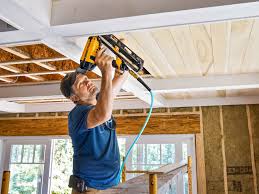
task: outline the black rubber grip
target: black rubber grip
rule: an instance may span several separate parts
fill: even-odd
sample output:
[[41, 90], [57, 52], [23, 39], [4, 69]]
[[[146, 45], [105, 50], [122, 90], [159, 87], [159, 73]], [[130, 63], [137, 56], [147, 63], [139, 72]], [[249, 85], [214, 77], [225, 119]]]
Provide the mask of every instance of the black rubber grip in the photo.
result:
[[116, 60], [113, 60], [112, 62], [112, 66], [117, 69], [118, 67], [117, 63], [116, 65]]
[[152, 91], [151, 90], [147, 84], [145, 83], [141, 77], [138, 77], [137, 79], [148, 91]]

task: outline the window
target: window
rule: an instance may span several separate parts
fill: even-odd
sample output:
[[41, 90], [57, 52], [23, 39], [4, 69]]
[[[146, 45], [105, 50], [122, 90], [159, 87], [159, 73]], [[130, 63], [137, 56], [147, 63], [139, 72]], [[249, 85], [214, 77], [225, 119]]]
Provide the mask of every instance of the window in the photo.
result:
[[51, 194], [70, 194], [72, 189], [68, 187], [69, 178], [72, 173], [72, 168], [73, 162], [72, 164], [73, 155], [73, 151], [71, 139], [54, 139], [53, 142], [53, 153], [52, 157], [51, 184]]
[[[183, 160], [187, 161], [188, 154], [194, 157], [193, 146], [194, 141], [191, 136], [185, 135], [161, 135], [157, 136], [147, 135], [143, 135], [136, 144], [133, 148], [132, 152], [129, 156], [126, 166], [128, 170], [149, 170], [156, 169], [162, 166], [167, 164], [179, 162]], [[188, 176], [180, 174], [172, 182], [167, 190], [168, 194], [177, 193], [188, 193]], [[126, 152], [128, 150], [134, 140], [135, 136], [126, 136]], [[128, 180], [132, 178], [142, 174], [131, 174], [131, 173], [126, 176]], [[195, 171], [193, 171], [193, 177], [195, 177]], [[195, 164], [192, 165], [195, 167]], [[192, 181], [195, 182], [195, 180]]]
[[[10, 189], [9, 194], [16, 194], [20, 193], [29, 194], [64, 194], [71, 193], [71, 189], [67, 187], [69, 178], [72, 173], [72, 168], [73, 150], [70, 138], [64, 139], [29, 139], [25, 140], [21, 138], [16, 138], [12, 139], [4, 140], [5, 153], [4, 160], [4, 170], [11, 170]], [[178, 162], [183, 159], [187, 160], [187, 156], [191, 154], [194, 158], [193, 137], [186, 135], [181, 136], [173, 135], [161, 135], [157, 136], [147, 135], [143, 135], [138, 142], [133, 148], [132, 152], [129, 156], [126, 164], [127, 170], [147, 170], [154, 169], [166, 164]], [[181, 175], [172, 181], [167, 191], [168, 194], [181, 193], [188, 194], [188, 179], [187, 175]], [[123, 158], [134, 140], [135, 136], [118, 136], [118, 141], [121, 157], [121, 163]], [[131, 174], [127, 174], [127, 180], [135, 176]], [[196, 181], [194, 177], [193, 184], [195, 185]], [[195, 160], [193, 160], [193, 166], [195, 167]], [[195, 170], [194, 168], [193, 175], [195, 177]]]
[[9, 169], [11, 171], [10, 175], [10, 183], [9, 194], [18, 194], [22, 193], [27, 194], [38, 194], [47, 193], [48, 189], [43, 187], [44, 182], [48, 186], [48, 180], [49, 164], [46, 160], [46, 156], [49, 159], [47, 156], [50, 152], [50, 141], [44, 141], [19, 140], [15, 141], [7, 141], [7, 152], [7, 156], [6, 165], [5, 169]]
[[173, 144], [136, 144], [133, 149], [132, 156], [132, 169], [135, 170], [150, 170], [158, 168], [163, 165], [176, 162], [175, 161], [175, 145]]

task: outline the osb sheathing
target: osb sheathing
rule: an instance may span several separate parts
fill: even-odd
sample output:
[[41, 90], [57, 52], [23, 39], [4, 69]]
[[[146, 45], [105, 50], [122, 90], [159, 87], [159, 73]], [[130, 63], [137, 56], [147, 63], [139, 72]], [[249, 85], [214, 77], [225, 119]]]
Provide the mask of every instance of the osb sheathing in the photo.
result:
[[203, 122], [204, 144], [205, 166], [207, 185], [207, 194], [221, 194], [225, 193], [224, 189], [223, 162], [222, 150], [221, 137], [220, 116], [220, 112], [219, 107], [203, 107], [202, 110]]
[[[254, 181], [252, 168], [251, 153], [249, 134], [247, 112], [246, 106], [222, 106], [221, 110], [220, 107], [202, 107], [203, 122], [205, 166], [207, 186], [207, 193], [226, 193], [224, 190], [224, 164], [226, 167], [226, 173], [228, 194], [250, 194], [255, 193], [254, 188]], [[254, 140], [253, 138], [257, 170], [257, 176], [258, 178], [259, 160], [259, 106], [250, 105], [251, 123], [254, 132]], [[223, 159], [223, 152], [225, 156], [225, 163]], [[220, 112], [222, 110], [222, 121]], [[223, 129], [221, 131], [221, 121]], [[224, 140], [224, 144], [222, 144], [222, 140]]]
[[249, 105], [250, 110], [251, 128], [253, 136], [254, 154], [256, 170], [257, 184], [257, 189], [259, 193], [259, 187], [258, 189], [259, 183], [259, 105]]
[[[35, 45], [21, 46], [15, 48], [27, 53], [31, 58], [32, 59], [37, 59], [52, 58], [61, 57], [63, 56], [59, 53], [43, 44], [39, 44]], [[59, 61], [47, 62], [50, 64], [56, 67], [56, 70], [63, 71], [76, 69], [79, 65], [71, 60], [65, 60], [63, 61]], [[37, 72], [50, 71], [46, 69], [41, 67], [40, 66], [35, 64], [30, 63], [28, 64], [11, 65], [13, 66], [20, 69], [20, 70], [28, 72]], [[22, 58], [0, 49], [0, 62], [14, 61], [19, 60], [23, 60]], [[53, 74], [51, 75], [41, 75], [45, 80], [46, 81], [55, 80], [59, 80], [63, 77], [58, 74]], [[26, 77], [17, 77], [19, 78], [14, 80], [19, 83], [22, 82], [34, 82], [36, 81]], [[89, 78], [98, 78], [99, 76], [92, 72], [88, 72], [87, 74]], [[10, 72], [2, 69], [0, 67], [0, 74], [2, 75], [6, 74], [10, 74]]]

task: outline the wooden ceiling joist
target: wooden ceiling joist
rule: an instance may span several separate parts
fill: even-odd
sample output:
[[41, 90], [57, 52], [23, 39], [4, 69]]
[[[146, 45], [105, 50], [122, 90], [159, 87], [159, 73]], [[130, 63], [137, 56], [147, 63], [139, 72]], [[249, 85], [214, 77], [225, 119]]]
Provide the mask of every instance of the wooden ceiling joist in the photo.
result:
[[24, 73], [8, 74], [4, 75], [0, 75], [0, 78], [18, 77], [25, 76], [33, 76], [46, 75], [61, 74], [65, 74], [70, 73], [75, 71], [73, 68], [72, 70], [60, 71], [50, 71], [38, 72]]
[[[16, 73], [15, 75], [14, 73], [15, 76], [12, 77], [18, 77], [20, 76], [16, 76], [16, 74], [26, 74], [23, 76], [30, 78], [34, 80], [40, 81], [44, 81], [45, 79], [42, 77], [35, 75], [26, 75], [27, 73], [27, 71], [23, 71], [18, 68], [11, 66], [0, 66], [1, 68], [7, 70], [11, 72]], [[0, 77], [3, 78], [5, 77]]]
[[[23, 64], [27, 64], [32, 63], [36, 64], [43, 68], [48, 70], [53, 71], [57, 70], [56, 66], [53, 65], [45, 61], [44, 59], [34, 60], [28, 52], [22, 50], [22, 49], [14, 47], [0, 47], [0, 49], [1, 49], [7, 52], [23, 59], [24, 60], [17, 60], [0, 62], [0, 68], [4, 69], [11, 72], [16, 74], [11, 74], [12, 76], [17, 78], [21, 76], [24, 76], [37, 81], [43, 81], [47, 80], [39, 75], [37, 75], [31, 74], [27, 71], [21, 69], [17, 67], [11, 65]], [[2, 76], [0, 80], [9, 83], [13, 83], [17, 81], [17, 79], [12, 79]], [[47, 58], [46, 61], [55, 61], [55, 57], [54, 59]], [[63, 76], [66, 74], [62, 72], [60, 72], [56, 74], [59, 74]], [[68, 59], [63, 57], [62, 60], [65, 60]], [[56, 59], [60, 61], [60, 58]]]
[[10, 83], [14, 83], [16, 81], [14, 79], [6, 78], [1, 78], [0, 76], [0, 80], [4, 82]]
[[[2, 49], [8, 52], [20, 57], [24, 59], [30, 59], [31, 57], [29, 53], [25, 52], [20, 49], [13, 47], [0, 47]], [[57, 68], [53, 65], [49, 63], [45, 62], [36, 62], [34, 63], [46, 69], [51, 70], [57, 70]], [[63, 73], [59, 73], [60, 75], [65, 76], [65, 74]]]
[[[31, 58], [29, 54], [17, 48], [0, 47], [1, 49], [14, 55], [20, 57], [24, 59], [29, 59]], [[18, 68], [10, 66], [1, 66], [1, 68], [9, 71], [15, 73], [28, 73], [25, 71], [23, 71]], [[40, 81], [44, 81], [45, 79], [39, 76], [27, 75], [29, 76], [25, 76], [34, 80]]]
[[25, 52], [20, 49], [13, 47], [0, 47], [0, 49], [5, 50], [5, 51], [17, 56], [23, 59], [29, 59], [32, 57], [27, 53]]
[[37, 59], [31, 59], [21, 60], [17, 60], [5, 62], [0, 62], [0, 66], [3, 66], [17, 64], [26, 64], [33, 63], [44, 62], [59, 61], [70, 60], [66, 57], [53, 57], [55, 58], [51, 58]]

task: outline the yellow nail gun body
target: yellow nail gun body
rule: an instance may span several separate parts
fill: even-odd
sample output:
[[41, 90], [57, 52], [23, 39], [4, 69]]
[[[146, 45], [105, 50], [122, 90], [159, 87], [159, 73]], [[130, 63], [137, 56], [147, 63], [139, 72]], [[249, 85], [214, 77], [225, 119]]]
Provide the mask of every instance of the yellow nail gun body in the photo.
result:
[[96, 67], [95, 62], [95, 58], [99, 49], [100, 49], [102, 44], [104, 45], [116, 55], [116, 59], [112, 63], [113, 67], [121, 71], [121, 72], [128, 71], [134, 77], [143, 85], [150, 91], [150, 88], [148, 87], [137, 73], [138, 72], [143, 69], [144, 60], [141, 58], [136, 54], [122, 42], [117, 38], [114, 35], [110, 34], [111, 35], [107, 35], [93, 36], [89, 37], [81, 57], [80, 62], [80, 66], [77, 70], [77, 72], [81, 73], [85, 73], [87, 71], [91, 71]]

